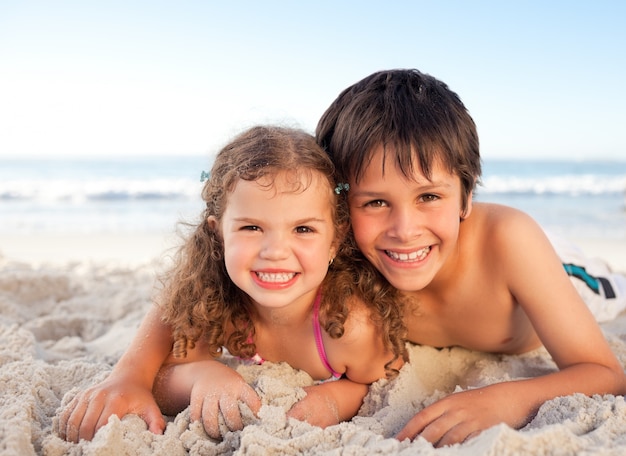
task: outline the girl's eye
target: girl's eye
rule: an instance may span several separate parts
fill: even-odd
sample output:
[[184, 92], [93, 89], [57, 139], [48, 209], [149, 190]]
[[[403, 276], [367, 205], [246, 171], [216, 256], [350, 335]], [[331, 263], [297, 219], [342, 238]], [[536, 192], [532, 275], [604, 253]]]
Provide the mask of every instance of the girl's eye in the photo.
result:
[[313, 232], [313, 229], [309, 228], [311, 227], [303, 226], [300, 226], [296, 227], [296, 232], [300, 234], [311, 233]]
[[255, 225], [246, 225], [248, 226], [243, 226], [239, 229], [246, 231], [260, 231], [260, 227]]
[[387, 202], [383, 200], [373, 200], [364, 204], [365, 207], [385, 207], [387, 206]]

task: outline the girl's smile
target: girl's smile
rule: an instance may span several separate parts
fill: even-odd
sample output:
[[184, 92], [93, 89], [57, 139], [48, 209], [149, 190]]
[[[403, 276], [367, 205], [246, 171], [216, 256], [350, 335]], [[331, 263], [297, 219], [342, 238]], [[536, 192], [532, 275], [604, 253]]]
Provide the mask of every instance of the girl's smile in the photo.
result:
[[240, 180], [229, 195], [221, 224], [221, 230], [224, 243], [224, 258], [227, 271], [233, 282], [253, 299], [257, 305], [275, 308], [286, 306], [293, 302], [312, 303], [316, 292], [327, 272], [329, 261], [335, 254], [335, 231], [333, 217], [334, 198], [327, 180], [321, 173], [302, 174], [282, 172], [275, 176], [262, 178], [257, 181]]
[[298, 276], [298, 273], [285, 271], [281, 272], [261, 271], [252, 271], [252, 275], [256, 282], [262, 287], [270, 289], [278, 289], [288, 287], [293, 284]]

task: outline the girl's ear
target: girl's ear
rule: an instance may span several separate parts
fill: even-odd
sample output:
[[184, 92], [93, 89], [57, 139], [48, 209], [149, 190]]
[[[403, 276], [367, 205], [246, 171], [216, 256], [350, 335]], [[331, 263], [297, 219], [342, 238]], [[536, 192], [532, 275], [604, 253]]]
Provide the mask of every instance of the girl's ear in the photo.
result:
[[335, 246], [332, 246], [329, 253], [329, 265], [332, 264], [337, 253], [337, 248], [336, 250]]
[[207, 218], [207, 223], [210, 229], [214, 231], [218, 231], [219, 228], [219, 224], [215, 216], [210, 216], [208, 217]]

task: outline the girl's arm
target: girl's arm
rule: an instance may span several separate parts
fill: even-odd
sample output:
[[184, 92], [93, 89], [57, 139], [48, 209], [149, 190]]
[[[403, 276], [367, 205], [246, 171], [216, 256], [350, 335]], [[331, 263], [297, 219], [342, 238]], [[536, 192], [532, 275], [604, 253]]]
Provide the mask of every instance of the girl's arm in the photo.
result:
[[[330, 364], [337, 370], [345, 372], [345, 378], [335, 381], [330, 381], [305, 388], [307, 396], [292, 407], [287, 416], [306, 421], [317, 426], [324, 427], [352, 419], [357, 414], [371, 383], [386, 377], [385, 365], [393, 358], [393, 354], [384, 348], [382, 336], [378, 327], [374, 325], [368, 311], [359, 300], [353, 299], [350, 315], [344, 326], [344, 335], [338, 339], [332, 339], [325, 332], [322, 336]], [[403, 362], [400, 358], [391, 367], [398, 369], [402, 366]]]
[[130, 345], [104, 381], [81, 392], [71, 400], [59, 415], [59, 435], [70, 442], [77, 442], [81, 439], [91, 440], [98, 429], [106, 424], [110, 416], [115, 414], [121, 418], [127, 414], [136, 414], [146, 421], [150, 430], [155, 433], [162, 433], [165, 427], [165, 422], [152, 394], [152, 388], [156, 375], [172, 348], [172, 335], [169, 327], [161, 322], [159, 307], [153, 306], [144, 318]]
[[[345, 376], [354, 382], [368, 385], [376, 381], [387, 377], [385, 365], [394, 358], [393, 353], [384, 347], [382, 328], [375, 324], [375, 319], [371, 317], [370, 310], [356, 298], [352, 298], [352, 303], [349, 316], [344, 325], [344, 335], [336, 340], [325, 334], [323, 336], [330, 365], [340, 372], [345, 372]], [[403, 365], [403, 361], [400, 357], [390, 366], [394, 369], [398, 369]]]

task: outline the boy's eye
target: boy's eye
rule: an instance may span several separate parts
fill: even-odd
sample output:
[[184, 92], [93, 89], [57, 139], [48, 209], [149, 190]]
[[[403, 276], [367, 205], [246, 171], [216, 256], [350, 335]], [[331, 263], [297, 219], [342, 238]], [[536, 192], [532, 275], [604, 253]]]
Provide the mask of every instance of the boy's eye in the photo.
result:
[[430, 202], [438, 200], [439, 198], [437, 195], [433, 194], [425, 194], [420, 197], [420, 199], [421, 201], [426, 202]]

